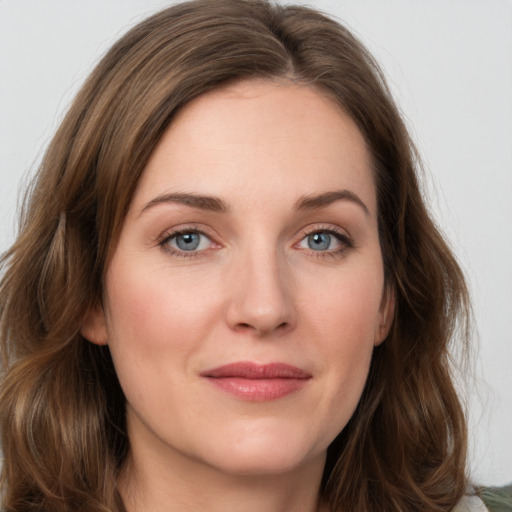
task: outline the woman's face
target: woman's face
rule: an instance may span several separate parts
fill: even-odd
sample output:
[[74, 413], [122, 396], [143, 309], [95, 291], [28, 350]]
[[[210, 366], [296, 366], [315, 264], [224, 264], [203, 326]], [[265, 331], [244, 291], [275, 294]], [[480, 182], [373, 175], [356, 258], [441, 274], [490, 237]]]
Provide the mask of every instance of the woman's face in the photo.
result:
[[352, 416], [366, 380], [373, 348], [386, 337], [392, 314], [392, 301], [385, 298], [382, 260], [377, 227], [376, 197], [369, 154], [362, 136], [348, 115], [312, 87], [249, 80], [201, 96], [181, 111], [162, 138], [142, 175], [106, 275], [104, 311], [91, 312], [82, 333], [95, 344], [108, 343], [126, 400], [129, 437], [134, 461], [167, 464], [185, 463], [236, 474], [281, 473], [309, 465], [322, 467], [327, 447]]

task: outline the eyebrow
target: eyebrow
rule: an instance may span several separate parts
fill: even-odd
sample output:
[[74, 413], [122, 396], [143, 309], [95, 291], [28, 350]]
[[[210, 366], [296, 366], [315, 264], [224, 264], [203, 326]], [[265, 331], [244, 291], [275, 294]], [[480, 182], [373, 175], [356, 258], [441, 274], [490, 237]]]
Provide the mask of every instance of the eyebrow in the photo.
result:
[[353, 192], [344, 189], [344, 190], [331, 191], [317, 195], [311, 195], [301, 198], [296, 204], [296, 210], [314, 210], [324, 208], [337, 201], [346, 200], [354, 203], [363, 209], [366, 215], [370, 215], [369, 209], [363, 201]]
[[176, 203], [204, 210], [218, 212], [224, 212], [228, 211], [228, 207], [224, 201], [216, 197], [187, 193], [167, 193], [157, 197], [148, 202], [142, 209], [140, 213], [141, 214], [155, 206], [161, 204]]
[[[191, 193], [167, 193], [156, 197], [147, 203], [142, 209], [140, 214], [158, 205], [172, 203], [180, 204], [203, 210], [224, 213], [230, 210], [228, 206], [222, 199], [217, 197], [202, 195]], [[304, 196], [298, 200], [295, 206], [295, 210], [312, 210], [321, 209], [326, 207], [337, 201], [344, 200], [350, 201], [362, 208], [366, 215], [369, 215], [369, 209], [361, 199], [354, 193], [348, 190], [337, 190], [315, 195]]]

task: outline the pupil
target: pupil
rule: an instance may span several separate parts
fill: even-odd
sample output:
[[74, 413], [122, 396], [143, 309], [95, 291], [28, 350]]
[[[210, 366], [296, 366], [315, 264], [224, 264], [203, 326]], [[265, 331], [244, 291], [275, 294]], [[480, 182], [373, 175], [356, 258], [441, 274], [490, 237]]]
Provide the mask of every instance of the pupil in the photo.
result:
[[308, 245], [310, 249], [317, 250], [325, 250], [329, 248], [331, 239], [331, 235], [327, 233], [316, 233], [309, 236], [308, 239]]
[[185, 233], [180, 235], [176, 239], [176, 244], [179, 249], [187, 251], [194, 250], [199, 246], [200, 237], [197, 233]]

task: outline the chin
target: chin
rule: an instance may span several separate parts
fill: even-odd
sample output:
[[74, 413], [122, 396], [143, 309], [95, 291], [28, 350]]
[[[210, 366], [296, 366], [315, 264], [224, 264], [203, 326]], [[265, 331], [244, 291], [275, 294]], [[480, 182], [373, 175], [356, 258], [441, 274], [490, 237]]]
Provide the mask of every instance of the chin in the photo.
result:
[[312, 464], [324, 464], [327, 446], [321, 447], [311, 446], [311, 442], [303, 438], [284, 433], [269, 435], [264, 435], [260, 432], [244, 438], [235, 438], [226, 446], [217, 445], [211, 448], [209, 455], [210, 464], [229, 474], [246, 475], [273, 475], [289, 473]]
[[225, 473], [233, 475], [244, 476], [273, 476], [292, 473], [299, 470], [303, 467], [308, 466], [318, 459], [325, 460], [325, 456], [320, 456], [307, 458], [290, 456], [289, 454], [246, 454], [233, 454], [219, 462], [216, 467]]

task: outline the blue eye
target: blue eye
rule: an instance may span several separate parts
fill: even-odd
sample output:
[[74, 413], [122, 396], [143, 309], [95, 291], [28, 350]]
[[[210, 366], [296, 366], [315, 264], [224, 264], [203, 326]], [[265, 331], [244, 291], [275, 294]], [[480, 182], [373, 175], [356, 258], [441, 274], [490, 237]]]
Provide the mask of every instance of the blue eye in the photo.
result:
[[180, 251], [191, 252], [204, 250], [211, 246], [211, 240], [205, 235], [196, 231], [183, 231], [185, 232], [176, 233], [166, 239], [164, 243], [174, 249]]
[[302, 239], [298, 245], [299, 248], [304, 249], [308, 249], [317, 252], [326, 252], [331, 254], [344, 252], [343, 251], [348, 248], [353, 246], [348, 236], [331, 230], [324, 230], [315, 231], [308, 234]]
[[329, 233], [321, 232], [317, 232], [319, 233], [314, 233], [306, 237], [307, 241], [308, 247], [313, 250], [323, 251], [331, 248], [331, 241], [332, 237]]
[[175, 242], [177, 247], [182, 250], [189, 251], [195, 250], [199, 247], [200, 241], [200, 235], [197, 233], [184, 233], [175, 236]]

